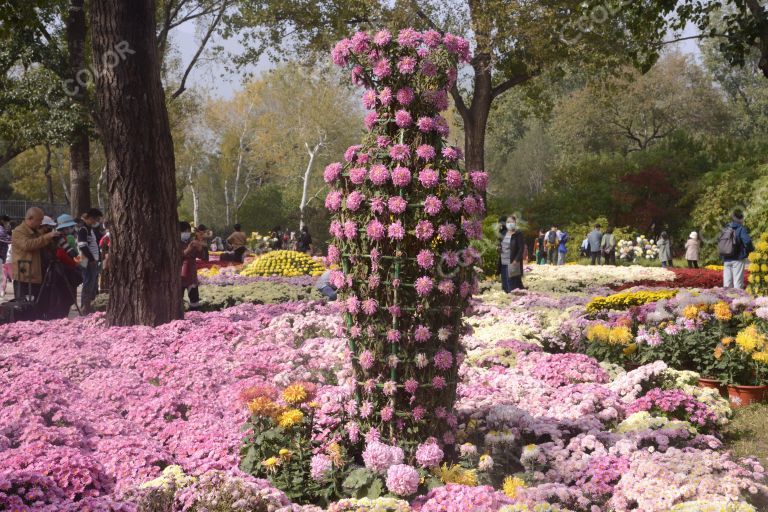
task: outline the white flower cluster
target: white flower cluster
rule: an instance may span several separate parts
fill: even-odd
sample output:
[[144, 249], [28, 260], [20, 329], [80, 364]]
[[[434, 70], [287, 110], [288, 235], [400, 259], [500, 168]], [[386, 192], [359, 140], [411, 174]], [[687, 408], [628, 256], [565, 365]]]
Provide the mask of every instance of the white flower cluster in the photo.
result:
[[631, 240], [623, 240], [619, 241], [617, 246], [620, 259], [629, 260], [633, 260], [642, 258], [650, 260], [656, 259], [659, 253], [657, 244], [653, 239], [649, 239], [644, 236], [638, 236], [634, 242]]

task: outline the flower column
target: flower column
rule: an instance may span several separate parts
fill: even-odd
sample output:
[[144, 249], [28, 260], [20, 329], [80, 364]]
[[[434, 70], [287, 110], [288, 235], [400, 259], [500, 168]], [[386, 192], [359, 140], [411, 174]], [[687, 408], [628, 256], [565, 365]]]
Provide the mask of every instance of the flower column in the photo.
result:
[[456, 63], [468, 59], [468, 45], [462, 38], [431, 31], [420, 33], [408, 28], [400, 32], [396, 40], [385, 30], [372, 36], [362, 32], [338, 43], [333, 52], [334, 63], [351, 69], [353, 83], [364, 86], [363, 104], [370, 111], [364, 120], [368, 131], [361, 144], [348, 148], [343, 162], [327, 166], [324, 178], [331, 188], [325, 206], [334, 213], [330, 231], [334, 238], [329, 248], [329, 260], [343, 265], [332, 277], [345, 307], [359, 405], [354, 429], [387, 437], [412, 452], [417, 443], [431, 436], [452, 444], [456, 419], [452, 412], [460, 355], [459, 339], [463, 327], [462, 318], [476, 284], [473, 268], [480, 254], [469, 246], [469, 240], [481, 237], [481, 218], [486, 210], [482, 196], [488, 176], [482, 171], [467, 173], [461, 169], [461, 151], [444, 143], [449, 123], [438, 113], [448, 107], [448, 92], [457, 78]]

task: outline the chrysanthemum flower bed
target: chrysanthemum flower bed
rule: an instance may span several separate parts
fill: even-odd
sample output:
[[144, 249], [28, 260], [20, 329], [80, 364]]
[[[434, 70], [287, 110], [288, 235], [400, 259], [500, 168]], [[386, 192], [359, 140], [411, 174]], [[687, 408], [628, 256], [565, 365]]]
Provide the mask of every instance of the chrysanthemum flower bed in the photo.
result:
[[295, 251], [281, 250], [273, 251], [256, 258], [253, 262], [247, 265], [241, 270], [241, 274], [249, 277], [262, 276], [266, 277], [271, 276], [294, 277], [305, 275], [318, 276], [326, 270], [323, 264], [306, 254]]
[[[397, 438], [354, 437], [354, 419], [365, 412], [351, 396], [351, 369], [345, 352], [346, 340], [336, 337], [341, 316], [330, 307], [307, 302], [273, 306], [242, 306], [216, 313], [191, 313], [187, 319], [157, 328], [106, 328], [99, 318], [0, 327], [0, 468], [0, 508], [43, 510], [136, 510], [137, 503], [176, 502], [170, 510], [199, 510], [215, 502], [226, 510], [320, 511], [300, 491], [313, 486], [319, 490], [346, 470], [376, 481], [382, 498], [359, 500], [353, 496], [329, 504], [329, 511], [389, 510], [622, 511], [715, 510], [718, 503], [734, 502], [740, 511], [752, 511], [747, 502], [765, 489], [763, 469], [752, 461], [732, 461], [723, 450], [719, 430], [731, 411], [716, 391], [695, 387], [696, 373], [673, 371], [660, 361], [629, 372], [581, 354], [543, 352], [570, 331], [585, 334], [578, 313], [590, 298], [527, 293], [498, 306], [478, 301], [470, 321], [475, 331], [461, 340], [466, 352], [461, 365], [454, 447], [426, 441], [412, 460], [398, 457]], [[273, 429], [290, 434], [310, 418], [317, 434], [301, 448], [312, 454], [299, 466], [297, 446], [275, 441], [264, 446], [275, 452], [255, 459], [261, 479], [237, 471], [243, 459], [241, 426], [261, 414], [276, 414]], [[306, 484], [286, 484], [289, 466], [307, 472]], [[277, 410], [258, 408], [253, 402], [266, 389]], [[158, 482], [139, 490], [174, 464]], [[453, 448], [459, 457], [455, 462], [446, 456]], [[421, 481], [439, 486], [428, 490]]]

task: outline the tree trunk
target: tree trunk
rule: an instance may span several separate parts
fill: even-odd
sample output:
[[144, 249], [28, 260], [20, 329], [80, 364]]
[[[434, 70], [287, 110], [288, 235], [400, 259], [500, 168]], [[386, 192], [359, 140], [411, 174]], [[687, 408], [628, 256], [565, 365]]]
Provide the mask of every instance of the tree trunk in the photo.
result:
[[480, 54], [474, 58], [472, 65], [475, 71], [473, 96], [467, 115], [463, 117], [465, 132], [465, 162], [468, 170], [485, 170], [484, 154], [486, 130], [492, 101], [492, 82], [490, 58], [490, 54]]
[[308, 196], [309, 180], [315, 157], [320, 146], [318, 143], [313, 149], [309, 149], [309, 145], [305, 143], [305, 147], [309, 156], [309, 160], [303, 176], [303, 180], [302, 195], [300, 205], [300, 221], [299, 230], [303, 229], [305, 223], [304, 214], [307, 203]]
[[195, 185], [191, 185], [190, 188], [192, 193], [193, 207], [193, 221], [196, 226], [200, 225], [199, 220], [199, 199], [198, 190]]
[[104, 189], [106, 185], [106, 181], [107, 177], [106, 173], [108, 168], [106, 166], [101, 169], [97, 183], [97, 187], [96, 194], [99, 209], [103, 212], [106, 211], [107, 202], [104, 197]]
[[84, 0], [70, 0], [67, 24], [67, 42], [69, 55], [70, 79], [75, 81], [73, 99], [79, 105], [80, 119], [73, 130], [70, 146], [70, 202], [72, 215], [76, 218], [91, 207], [90, 194], [90, 153], [88, 129], [88, 117], [87, 92], [84, 85], [77, 84], [79, 72], [86, 69], [86, 55], [85, 51], [86, 37], [86, 23], [84, 5]]
[[[155, 0], [135, 0], [131, 2], [108, 0], [92, 0], [92, 26], [94, 59], [98, 68], [96, 90], [99, 108], [99, 121], [105, 152], [109, 193], [111, 229], [110, 275], [111, 281], [107, 318], [110, 325], [158, 325], [183, 317], [183, 309], [179, 268], [181, 263], [176, 196], [175, 167], [173, 147], [161, 78], [154, 23]], [[112, 56], [118, 48], [131, 49], [130, 55], [106, 71], [103, 67], [115, 61]]]
[[55, 201], [54, 198], [53, 181], [51, 172], [52, 170], [52, 154], [50, 144], [45, 143], [46, 153], [46, 161], [44, 170], [44, 174], [46, 179], [47, 199], [49, 204], [53, 205]]

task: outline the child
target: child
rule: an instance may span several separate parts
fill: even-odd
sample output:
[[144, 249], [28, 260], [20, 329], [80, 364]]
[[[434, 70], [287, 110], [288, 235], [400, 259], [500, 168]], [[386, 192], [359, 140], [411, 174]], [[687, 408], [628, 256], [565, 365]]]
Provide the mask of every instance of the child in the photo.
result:
[[7, 284], [10, 280], [11, 284], [13, 280], [12, 259], [12, 245], [8, 243], [7, 255], [5, 261], [1, 262], [2, 266], [2, 280], [0, 284], [0, 297], [5, 297]]

